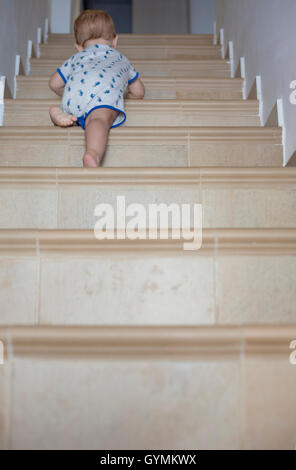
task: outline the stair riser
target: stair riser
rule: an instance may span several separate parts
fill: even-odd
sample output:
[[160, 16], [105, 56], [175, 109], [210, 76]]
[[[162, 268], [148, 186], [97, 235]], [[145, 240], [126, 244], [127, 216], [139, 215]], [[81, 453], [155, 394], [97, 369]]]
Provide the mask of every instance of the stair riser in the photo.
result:
[[[237, 100], [242, 98], [241, 86], [235, 86], [227, 88], [221, 88], [218, 83], [216, 88], [210, 88], [205, 85], [204, 88], [195, 85], [179, 87], [177, 84], [175, 87], [169, 86], [166, 88], [163, 86], [158, 88], [150, 86], [148, 82], [147, 86], [144, 79], [144, 83], [146, 86], [145, 95], [145, 99], [169, 99], [212, 100]], [[48, 88], [48, 80], [44, 83], [34, 83], [30, 84], [30, 78], [28, 78], [27, 83], [23, 81], [18, 83], [17, 98], [20, 99], [56, 99], [57, 95]]]
[[[142, 45], [145, 46], [149, 45], [152, 46], [172, 46], [174, 45], [179, 46], [181, 45], [186, 46], [186, 45], [190, 46], [213, 45], [213, 35], [168, 35], [170, 36], [162, 35], [126, 35], [124, 34], [119, 36], [119, 39], [118, 43], [119, 47], [124, 46]], [[54, 35], [49, 35], [48, 42], [47, 44], [51, 46], [53, 45], [63, 47], [71, 47], [75, 43], [75, 39], [74, 35], [63, 35], [58, 34]]]
[[[155, 59], [159, 60], [161, 59], [168, 60], [166, 59], [177, 60], [192, 60], [201, 59], [205, 60], [216, 59], [216, 60], [221, 58], [221, 47], [215, 46], [187, 46], [119, 46], [119, 52], [126, 56], [130, 60], [144, 59], [151, 60]], [[55, 46], [48, 45], [44, 46], [41, 46], [41, 59], [53, 59], [65, 61], [77, 52], [73, 46]]]
[[[124, 125], [132, 127], [143, 127], [147, 126], [154, 127], [167, 127], [171, 126], [176, 127], [195, 127], [221, 127], [225, 126], [234, 127], [254, 127], [260, 125], [260, 120], [256, 110], [245, 110], [242, 104], [241, 109], [225, 110], [213, 107], [204, 110], [200, 109], [192, 108], [192, 110], [180, 110], [172, 108], [172, 110], [165, 110], [152, 108], [135, 109], [129, 110], [128, 104], [126, 107], [127, 118]], [[14, 108], [7, 108], [4, 117], [4, 126], [53, 126], [49, 116], [49, 106], [44, 106], [34, 109], [29, 109], [24, 106], [17, 107], [17, 102]]]
[[258, 251], [255, 255], [241, 254], [234, 248], [233, 252], [222, 256], [214, 252], [203, 255], [199, 252], [183, 252], [181, 247], [175, 252], [146, 251], [138, 250], [93, 251], [87, 254], [78, 249], [72, 254], [58, 249], [53, 255], [44, 253], [39, 256], [31, 255], [27, 252], [13, 253], [2, 258], [0, 263], [1, 283], [0, 295], [2, 324], [105, 325], [173, 325], [278, 324], [296, 324], [295, 294], [296, 258], [295, 254], [274, 255]]
[[[196, 166], [219, 166], [223, 167], [232, 166], [244, 167], [257, 166], [271, 166], [278, 167], [282, 166], [282, 146], [266, 142], [251, 143], [247, 141], [239, 142], [208, 141], [204, 142], [192, 141], [186, 138], [178, 143], [166, 141], [152, 142], [148, 140], [140, 142], [116, 142], [111, 137], [103, 163], [107, 167], [138, 167], [162, 167], [175, 166], [179, 167]], [[76, 143], [59, 139], [46, 141], [46, 140], [27, 142], [3, 142], [0, 147], [0, 166], [66, 166], [81, 167], [83, 154], [85, 149], [82, 134], [81, 141]]]
[[[3, 416], [3, 430], [0, 440], [1, 449], [21, 450], [76, 450], [80, 449], [98, 451], [106, 449], [124, 449], [133, 451], [137, 449], [176, 449], [239, 449], [240, 413], [240, 378], [239, 355], [221, 358], [219, 354], [209, 358], [184, 358], [182, 354], [174, 354], [172, 358], [155, 358], [153, 354], [140, 358], [131, 352], [129, 357], [123, 358], [82, 354], [68, 357], [58, 353], [53, 357], [44, 359], [37, 356], [14, 358], [5, 369], [1, 366], [3, 379], [1, 385], [3, 397], [0, 406]], [[290, 417], [289, 410], [293, 408], [293, 399], [281, 403], [279, 395], [274, 389], [273, 418], [277, 418], [276, 410], [282, 409]], [[286, 390], [291, 390], [294, 369], [282, 360], [278, 366], [282, 378], [282, 367], [287, 366], [286, 382], [281, 383]], [[263, 369], [262, 363], [248, 366], [248, 380], [245, 386], [248, 391], [259, 370]], [[247, 411], [253, 411], [252, 418], [248, 415], [249, 426], [256, 422], [253, 401], [254, 393], [250, 393]], [[245, 441], [253, 448], [258, 446], [257, 436], [249, 432]], [[7, 390], [10, 376], [8, 366], [13, 368], [12, 395]], [[260, 444], [269, 445], [270, 428], [261, 438]], [[270, 379], [270, 373], [266, 372], [266, 360], [263, 375], [259, 374], [262, 381]], [[270, 410], [260, 407], [261, 414], [270, 416]], [[290, 422], [288, 427], [290, 436], [294, 428]], [[289, 442], [288, 435], [284, 440], [281, 434], [281, 442]], [[277, 419], [275, 430], [282, 423]], [[208, 419], [214, 413], [215, 420]], [[258, 391], [255, 396], [259, 402]], [[286, 419], [283, 424], [287, 430]], [[274, 360], [269, 367], [274, 366]]]
[[[149, 204], [178, 204], [181, 211], [181, 204], [202, 204], [203, 210], [203, 228], [246, 228], [250, 227], [259, 228], [296, 228], [296, 216], [295, 212], [296, 200], [295, 185], [289, 189], [260, 188], [260, 184], [251, 188], [240, 189], [237, 183], [234, 188], [200, 186], [199, 181], [194, 184], [182, 184], [177, 181], [172, 184], [120, 184], [120, 177], [118, 184], [114, 185], [106, 183], [101, 183], [85, 185], [77, 183], [60, 184], [48, 183], [38, 184], [38, 178], [36, 183], [0, 185], [0, 198], [1, 212], [0, 229], [34, 228], [49, 229], [93, 229], [98, 218], [94, 216], [95, 207], [99, 204], [111, 204], [116, 212], [116, 198], [124, 195], [127, 205], [137, 203], [143, 205], [148, 213]], [[169, 227], [171, 227], [171, 218], [169, 218]]]
[[[133, 64], [139, 73], [146, 76], [165, 77], [171, 77], [175, 78], [180, 77], [207, 78], [230, 78], [230, 71], [229, 66], [226, 62], [220, 61], [219, 62], [209, 61], [205, 63], [197, 61], [188, 62], [184, 64], [182, 62], [166, 61], [150, 61], [138, 62], [136, 59]], [[31, 72], [32, 75], [41, 75], [49, 77], [56, 69], [60, 65], [58, 61], [53, 61], [49, 64], [39, 59], [32, 61]]]
[[[261, 449], [281, 449], [290, 450], [294, 448], [295, 413], [294, 409], [296, 380], [294, 367], [289, 363], [287, 349], [291, 337], [295, 338], [295, 327], [280, 326], [265, 328], [253, 326], [245, 328], [110, 328], [24, 328], [0, 329], [0, 335], [10, 355], [0, 369], [0, 407], [1, 423], [0, 448], [13, 450], [26, 449], [35, 450], [92, 449], [97, 451], [107, 449], [183, 449]], [[266, 415], [271, 426], [262, 427]], [[122, 423], [129, 423], [126, 432], [122, 432]], [[273, 386], [276, 377], [280, 386]], [[152, 458], [147, 455], [147, 463]]]

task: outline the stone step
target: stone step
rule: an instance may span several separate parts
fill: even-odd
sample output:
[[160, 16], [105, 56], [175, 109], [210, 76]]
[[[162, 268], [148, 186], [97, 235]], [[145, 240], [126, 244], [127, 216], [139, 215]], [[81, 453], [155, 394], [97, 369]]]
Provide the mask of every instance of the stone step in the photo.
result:
[[[134, 168], [100, 168], [96, 169], [68, 168], [12, 168], [1, 168], [0, 177], [0, 199], [1, 211], [0, 228], [25, 229], [41, 228], [46, 229], [92, 229], [98, 219], [94, 214], [95, 207], [99, 204], [110, 204], [116, 213], [117, 197], [124, 197], [126, 206], [134, 203], [143, 205], [148, 215], [150, 204], [177, 204], [180, 212], [183, 204], [201, 204], [203, 212], [203, 228], [210, 228], [296, 228], [296, 168], [283, 169], [265, 168], [226, 168], [189, 168], [185, 169], [175, 168], [152, 169]], [[166, 220], [171, 228], [171, 215]]]
[[[198, 101], [178, 100], [127, 100], [125, 107], [127, 116], [126, 126], [174, 126], [178, 127], [183, 126], [198, 126], [203, 127], [230, 126], [234, 127], [249, 126], [260, 126], [259, 107], [257, 100], [215, 100], [208, 101], [204, 100]], [[6, 99], [4, 106], [4, 126], [23, 126], [24, 122], [28, 126], [47, 126], [52, 125], [48, 111], [51, 106], [60, 106], [60, 100], [20, 100]]]
[[156, 327], [9, 327], [0, 329], [0, 339], [5, 343], [6, 361], [0, 368], [0, 407], [1, 423], [0, 448], [9, 450], [80, 449], [104, 450], [109, 449], [195, 449], [206, 450], [229, 449], [292, 450], [295, 446], [295, 394], [296, 382], [295, 367], [289, 362], [291, 338], [296, 338], [296, 325], [240, 327]]
[[[215, 60], [221, 59], [221, 46], [209, 45], [167, 45], [163, 46], [155, 45], [123, 45], [118, 47], [118, 51], [132, 61], [139, 59], [176, 60], [192, 60], [201, 59], [206, 60], [217, 59]], [[78, 52], [73, 45], [66, 46], [54, 45], [47, 45], [40, 45], [41, 59], [52, 59], [59, 60], [63, 62]]]
[[[174, 34], [164, 35], [152, 34], [154, 35], [144, 34], [119, 34], [118, 46], [141, 45], [159, 46], [176, 45], [188, 46], [192, 45], [196, 46], [205, 45], [213, 45], [213, 35], [209, 34], [189, 34], [180, 35]], [[73, 34], [49, 34], [47, 44], [52, 45], [67, 46], [72, 45], [76, 42]]]
[[[182, 100], [186, 99], [191, 100], [238, 100], [242, 98], [242, 79], [238, 78], [233, 79], [229, 78], [181, 78], [151, 77], [141, 77], [144, 83], [146, 91], [145, 95], [145, 99], [174, 99]], [[17, 76], [17, 99], [56, 99], [57, 97], [55, 93], [51, 91], [48, 85], [48, 77], [42, 76], [29, 76]]]
[[[281, 167], [283, 163], [282, 140], [282, 132], [280, 128], [260, 127], [186, 128], [170, 128], [128, 127], [122, 126], [111, 131], [106, 154], [102, 166], [113, 167], [181, 167], [209, 166], [230, 167], [267, 167]], [[64, 129], [53, 127], [0, 127], [0, 166], [60, 166], [81, 167], [84, 150], [84, 132], [81, 128], [75, 127]]]
[[[203, 229], [202, 249], [191, 251], [184, 250], [184, 238], [173, 240], [170, 233], [168, 239], [151, 239], [133, 240], [128, 239], [96, 240], [93, 230], [0, 230], [0, 296], [2, 325], [178, 325], [201, 325], [296, 324], [296, 307], [295, 303], [296, 287], [294, 280], [296, 275], [296, 229], [245, 229]], [[287, 342], [285, 357], [287, 362], [289, 351]]]
[[[148, 76], [182, 78], [190, 77], [195, 78], [230, 78], [230, 66], [228, 61], [220, 59], [221, 60], [171, 60], [165, 59], [137, 59], [132, 62], [138, 73], [144, 76]], [[31, 75], [43, 75], [48, 77], [61, 65], [61, 61], [54, 59], [31, 59]]]

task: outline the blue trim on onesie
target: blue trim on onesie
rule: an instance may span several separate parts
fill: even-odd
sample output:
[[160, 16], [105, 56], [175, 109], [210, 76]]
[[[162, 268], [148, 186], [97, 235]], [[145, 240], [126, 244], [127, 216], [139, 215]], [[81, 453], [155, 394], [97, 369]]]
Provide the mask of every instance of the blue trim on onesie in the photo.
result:
[[90, 113], [96, 109], [105, 108], [120, 112], [120, 113], [124, 115], [123, 120], [118, 124], [112, 125], [111, 128], [113, 128], [121, 126], [126, 120], [126, 114], [124, 111], [114, 107], [107, 105], [101, 105], [93, 108], [87, 113], [84, 115], [77, 118], [77, 125], [82, 127], [83, 130], [85, 130], [85, 122]]
[[128, 84], [130, 84], [136, 80], [139, 76], [139, 73], [137, 72], [134, 78], [130, 79], [128, 82]]
[[67, 81], [65, 77], [61, 71], [59, 67], [57, 70], [57, 71], [65, 83], [66, 85]]

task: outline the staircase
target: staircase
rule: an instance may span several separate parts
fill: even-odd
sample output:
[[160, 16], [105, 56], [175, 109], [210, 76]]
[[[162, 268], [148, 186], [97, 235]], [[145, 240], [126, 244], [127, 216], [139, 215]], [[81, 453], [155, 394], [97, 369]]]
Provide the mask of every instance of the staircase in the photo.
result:
[[[5, 100], [4, 126], [0, 128], [0, 281], [1, 321], [0, 336], [5, 346], [5, 363], [0, 368], [0, 447], [4, 449], [292, 449], [296, 446], [295, 407], [296, 367], [289, 362], [291, 340], [296, 339], [296, 191], [296, 168], [282, 168], [281, 128], [260, 126], [258, 101], [242, 99], [242, 79], [230, 79], [230, 68], [210, 35], [167, 36], [121, 35], [119, 46], [139, 71], [146, 87], [146, 100], [126, 102], [127, 120], [125, 126], [112, 130], [102, 169], [81, 169], [85, 133], [79, 128], [60, 129], [52, 126], [48, 116], [48, 108], [58, 101], [48, 87], [48, 77], [65, 58], [73, 54], [73, 37], [69, 35], [50, 35], [48, 43], [41, 46], [41, 59], [31, 59], [31, 75], [18, 77], [17, 100]], [[183, 239], [131, 240], [120, 239], [99, 241], [94, 238], [94, 207], [100, 203], [115, 204], [117, 195], [125, 195], [127, 203], [203, 204], [203, 245], [199, 251], [183, 251]]]

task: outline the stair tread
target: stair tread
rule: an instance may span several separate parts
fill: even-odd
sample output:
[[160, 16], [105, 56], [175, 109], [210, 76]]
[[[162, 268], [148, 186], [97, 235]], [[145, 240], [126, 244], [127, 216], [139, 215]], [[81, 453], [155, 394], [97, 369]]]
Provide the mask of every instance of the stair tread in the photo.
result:
[[[269, 138], [274, 137], [279, 138], [282, 134], [282, 127], [241, 126], [231, 127], [218, 127], [180, 126], [176, 127], [166, 126], [161, 126], [156, 128], [152, 126], [137, 126], [131, 127], [124, 126], [111, 130], [110, 135], [113, 137], [121, 135], [130, 135], [136, 137], [140, 134], [153, 136], [167, 134], [178, 136], [187, 136], [189, 132], [193, 135], [207, 136], [220, 135], [227, 135], [253, 137], [267, 136]], [[30, 138], [38, 138], [38, 135], [61, 136], [68, 137], [69, 135], [80, 138], [84, 136], [84, 132], [79, 126], [75, 126], [68, 128], [61, 128], [53, 126], [14, 126], [0, 127], [0, 135], [5, 136], [17, 135], [25, 137], [30, 135]]]
[[[146, 87], [173, 87], [182, 86], [193, 87], [212, 88], [231, 89], [233, 88], [241, 91], [242, 87], [243, 79], [239, 78], [221, 77], [223, 78], [208, 77], [210, 78], [180, 77], [152, 76], [141, 76], [141, 79]], [[20, 86], [29, 86], [32, 84], [39, 84], [48, 87], [48, 77], [43, 75], [39, 75], [20, 75], [17, 77], [17, 81]]]
[[[167, 58], [163, 59], [152, 59], [154, 58], [148, 59], [143, 58], [141, 59], [133, 59], [133, 63], [143, 64], [147, 63], [147, 64], [151, 63], [164, 64], [162, 63], [172, 64], [176, 63], [177, 64], [199, 64], [199, 65], [203, 63], [207, 64], [220, 65], [225, 65], [229, 66], [229, 60], [220, 58], [218, 59], [205, 59], [201, 58], [191, 59], [171, 59]], [[32, 65], [38, 64], [42, 65], [49, 64], [55, 64], [60, 60], [55, 58], [45, 58], [39, 57], [41, 58], [32, 58], [30, 61]]]
[[[130, 106], [139, 107], [141, 108], [151, 106], [160, 107], [167, 106], [171, 108], [179, 106], [189, 107], [199, 106], [197, 107], [216, 106], [226, 107], [229, 106], [240, 106], [248, 108], [249, 107], [258, 106], [258, 100], [253, 99], [247, 100], [236, 99], [220, 100], [191, 100], [177, 99], [173, 100], [165, 99], [147, 99], [143, 100], [129, 99], [125, 103], [126, 107]], [[24, 106], [30, 105], [35, 106], [47, 105], [51, 103], [55, 105], [60, 104], [61, 100], [56, 98], [55, 100], [46, 98], [40, 99], [13, 99], [9, 98], [4, 100], [4, 104], [9, 107]]]

